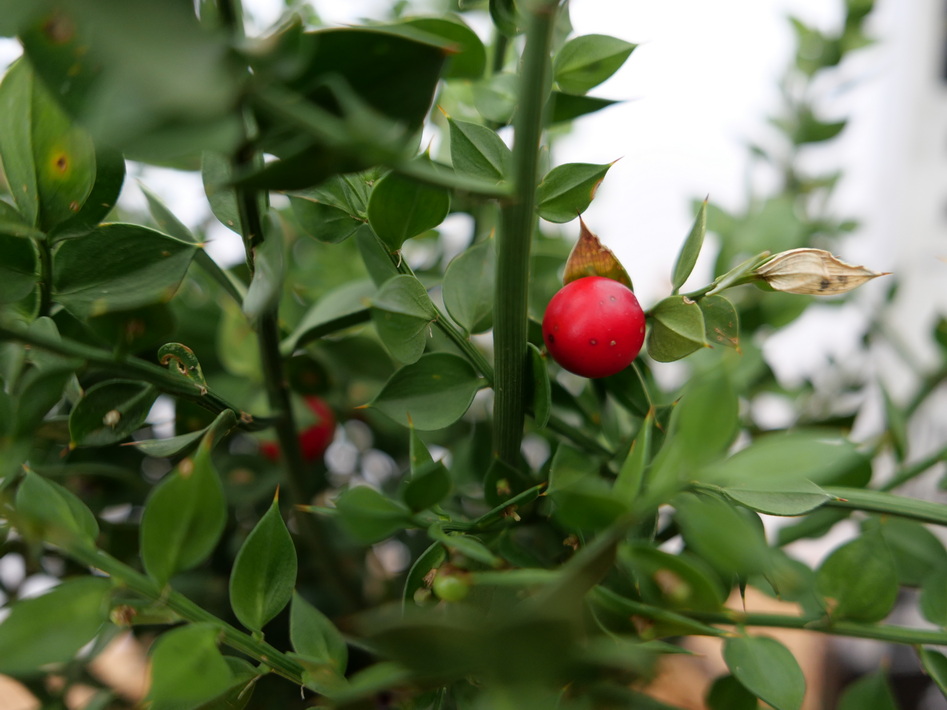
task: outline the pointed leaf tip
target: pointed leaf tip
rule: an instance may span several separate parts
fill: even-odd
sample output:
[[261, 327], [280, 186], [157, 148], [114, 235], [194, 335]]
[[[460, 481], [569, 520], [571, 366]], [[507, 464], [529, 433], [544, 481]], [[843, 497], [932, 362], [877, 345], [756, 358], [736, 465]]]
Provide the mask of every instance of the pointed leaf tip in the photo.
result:
[[632, 282], [626, 271], [612, 251], [603, 245], [597, 236], [589, 230], [584, 221], [580, 216], [580, 235], [567, 260], [563, 277], [564, 285], [583, 277], [590, 276], [600, 276], [613, 279], [633, 289]]

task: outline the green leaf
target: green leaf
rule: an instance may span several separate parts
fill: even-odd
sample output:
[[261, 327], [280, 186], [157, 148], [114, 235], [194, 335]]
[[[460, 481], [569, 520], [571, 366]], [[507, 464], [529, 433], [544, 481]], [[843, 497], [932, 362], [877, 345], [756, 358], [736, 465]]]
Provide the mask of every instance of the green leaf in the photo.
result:
[[494, 288], [496, 265], [495, 241], [491, 238], [476, 244], [463, 252], [452, 260], [448, 266], [443, 279], [443, 299], [448, 312], [455, 321], [469, 333], [483, 333], [493, 326]]
[[245, 378], [253, 382], [260, 382], [262, 369], [260, 358], [260, 350], [257, 336], [238, 304], [226, 298], [220, 305], [222, 313], [217, 326], [217, 355], [226, 370], [232, 374]]
[[898, 705], [894, 697], [886, 675], [883, 671], [874, 671], [857, 679], [845, 688], [837, 706], [837, 710], [898, 710]]
[[643, 601], [666, 607], [707, 611], [718, 611], [725, 602], [727, 593], [715, 572], [698, 558], [685, 552], [674, 556], [643, 543], [632, 543], [619, 548], [619, 557], [622, 567], [632, 572]]
[[177, 573], [192, 568], [206, 559], [217, 545], [226, 523], [227, 509], [222, 486], [211, 460], [211, 442], [205, 438], [194, 457], [185, 459], [154, 488], [146, 501], [141, 524], [140, 541], [142, 562], [148, 574], [163, 586]]
[[674, 498], [672, 503], [676, 509], [675, 517], [687, 546], [718, 570], [726, 574], [744, 576], [767, 572], [771, 566], [771, 551], [767, 545], [761, 528], [727, 502], [711, 496], [696, 496], [685, 492]]
[[207, 384], [199, 360], [192, 349], [180, 343], [173, 342], [162, 345], [158, 350], [157, 355], [159, 362], [167, 367], [169, 371], [184, 378], [199, 388], [202, 393], [207, 393]]
[[508, 37], [514, 37], [519, 31], [518, 25], [520, 20], [516, 0], [489, 0], [489, 10], [493, 23], [499, 32]]
[[876, 526], [881, 533], [894, 559], [900, 583], [907, 586], [918, 587], [936, 570], [947, 568], [947, 551], [940, 539], [925, 526], [915, 521], [892, 516], [882, 516], [878, 518], [870, 518], [863, 523], [863, 528], [867, 530]]
[[606, 35], [589, 34], [574, 38], [565, 44], [555, 58], [553, 70], [555, 80], [563, 91], [573, 94], [583, 94], [612, 76], [628, 58], [637, 45]]
[[137, 441], [132, 444], [146, 455], [159, 458], [176, 456], [189, 450], [196, 445], [206, 433], [207, 427], [195, 431], [164, 439], [154, 439]]
[[446, 532], [440, 523], [435, 523], [428, 528], [427, 533], [432, 540], [471, 559], [492, 567], [497, 568], [503, 566], [503, 561], [492, 552], [476, 537], [459, 532]]
[[142, 427], [158, 394], [153, 386], [136, 381], [126, 380], [109, 380], [95, 385], [88, 389], [72, 410], [69, 417], [70, 439], [76, 444], [82, 446], [105, 446], [121, 441]]
[[530, 396], [531, 410], [535, 426], [541, 429], [546, 427], [551, 416], [552, 402], [552, 393], [550, 377], [546, 361], [538, 347], [531, 343], [527, 343], [530, 356]]
[[796, 660], [786, 647], [774, 639], [767, 637], [751, 637], [741, 636], [725, 639], [723, 653], [724, 659], [733, 676], [752, 693], [777, 710], [800, 710], [806, 687], [806, 680]]
[[758, 710], [758, 698], [748, 690], [732, 675], [724, 675], [717, 678], [712, 685], [706, 697], [706, 704], [709, 710]]
[[613, 485], [614, 494], [621, 500], [631, 502], [641, 492], [646, 468], [650, 462], [652, 435], [654, 424], [654, 411], [649, 411], [644, 419], [628, 454], [625, 458], [618, 475]]
[[159, 637], [151, 650], [151, 685], [148, 695], [149, 707], [153, 710], [181, 710], [185, 708], [194, 708], [222, 694], [234, 685], [234, 676], [230, 666], [217, 648], [218, 628], [208, 623], [194, 623], [170, 630]]
[[435, 36], [447, 44], [448, 54], [443, 73], [445, 79], [476, 79], [483, 75], [486, 65], [486, 49], [476, 33], [472, 30], [457, 15], [447, 15], [443, 17], [412, 18], [405, 21], [399, 26], [414, 28]]
[[404, 505], [387, 497], [366, 485], [344, 490], [336, 500], [335, 504], [341, 516], [342, 522], [355, 539], [364, 544], [373, 544], [389, 537], [399, 530], [414, 526], [411, 520], [411, 511]]
[[934, 570], [927, 575], [922, 582], [919, 606], [923, 617], [928, 621], [942, 628], [947, 628], [947, 569], [941, 568]]
[[[202, 154], [201, 167], [202, 179], [204, 188], [212, 213], [222, 224], [242, 236], [242, 230], [236, 190], [231, 186], [234, 178], [229, 157], [224, 154], [214, 151], [206, 151]], [[257, 206], [260, 213], [265, 213], [267, 208], [265, 194], [261, 193], [257, 198]]]
[[574, 95], [557, 91], [553, 91], [550, 97], [550, 106], [548, 110], [549, 120], [551, 124], [567, 122], [614, 105], [619, 102], [614, 100], [578, 95]]
[[416, 512], [430, 508], [443, 500], [450, 492], [452, 485], [450, 474], [445, 465], [440, 461], [435, 461], [417, 468], [406, 482], [402, 491], [402, 498], [411, 510]]
[[267, 238], [254, 251], [254, 272], [242, 305], [243, 310], [250, 322], [254, 323], [267, 311], [271, 309], [277, 304], [282, 293], [285, 274], [283, 250], [283, 241], [276, 229], [268, 230]]
[[29, 225], [36, 225], [39, 220], [39, 199], [35, 160], [32, 149], [32, 122], [29, 117], [32, 101], [34, 80], [29, 63], [22, 59], [13, 64], [4, 76], [0, 88], [0, 160], [7, 183], [20, 213]]
[[405, 363], [414, 363], [420, 358], [424, 350], [430, 330], [431, 323], [436, 319], [438, 314], [425, 288], [415, 276], [402, 274], [391, 278], [382, 285], [372, 300], [372, 320], [381, 340], [394, 358]]
[[58, 544], [68, 545], [78, 543], [87, 546], [94, 546], [99, 530], [96, 518], [86, 505], [73, 493], [59, 484], [48, 480], [28, 470], [18, 489], [16, 496], [16, 508], [18, 515], [22, 517], [29, 529], [21, 531], [34, 537]]
[[376, 182], [368, 204], [368, 221], [373, 230], [392, 251], [399, 250], [405, 241], [437, 226], [446, 218], [450, 209], [450, 193], [441, 188], [422, 183], [396, 173], [390, 173]]
[[705, 333], [705, 325], [702, 311], [697, 303], [683, 296], [670, 296], [661, 301], [652, 308], [649, 313], [651, 324], [647, 339], [648, 354], [658, 362], [669, 362], [678, 360], [708, 345]]
[[673, 292], [677, 293], [684, 284], [695, 266], [703, 244], [707, 222], [707, 200], [705, 199], [701, 205], [692, 228], [679, 253], [673, 270], [672, 281]]
[[143, 183], [139, 180], [139, 188], [145, 196], [151, 216], [159, 230], [163, 233], [186, 242], [196, 242], [194, 236], [191, 232], [164, 203], [161, 198]]
[[231, 687], [221, 695], [199, 706], [198, 710], [242, 710], [248, 705], [261, 674], [253, 665], [243, 659], [232, 656], [223, 656], [225, 661], [232, 674]]
[[279, 510], [278, 499], [274, 499], [270, 507], [244, 541], [236, 556], [230, 578], [229, 588], [231, 605], [236, 616], [244, 626], [253, 631], [259, 631], [287, 605], [292, 597], [297, 575], [297, 562], [295, 546]]
[[0, 625], [0, 673], [23, 676], [40, 674], [42, 665], [69, 662], [80, 649], [92, 640], [108, 620], [108, 601], [111, 585], [106, 579], [85, 576], [68, 580], [41, 596], [17, 601], [11, 606], [9, 615]]
[[921, 648], [918, 653], [923, 669], [934, 682], [945, 697], [947, 697], [947, 657], [942, 653], [930, 648]]
[[705, 336], [708, 343], [712, 345], [721, 345], [735, 349], [739, 352], [739, 317], [734, 305], [725, 297], [717, 295], [710, 295], [700, 298], [697, 302], [703, 315], [705, 327]]
[[[58, 14], [44, 18], [21, 33], [20, 40], [37, 73], [67, 112], [87, 127], [95, 141], [112, 145], [134, 158], [166, 162], [191, 157], [206, 147], [231, 152], [242, 136], [241, 118], [233, 111], [243, 79], [221, 33], [208, 32], [201, 27], [192, 8], [183, 2], [159, 8], [146, 0], [129, 0], [111, 7], [86, 0], [60, 5]], [[174, 37], [173, 50], [169, 50], [169, 37]]]
[[305, 197], [294, 195], [289, 197], [292, 210], [304, 233], [322, 242], [332, 244], [341, 242], [354, 234], [364, 222], [338, 207]]
[[438, 352], [424, 355], [416, 362], [405, 366], [395, 372], [372, 401], [370, 405], [404, 426], [412, 425], [419, 430], [426, 431], [444, 428], [457, 421], [467, 411], [477, 391], [483, 386], [484, 382], [465, 359], [449, 353]]
[[429, 575], [439, 567], [447, 558], [446, 548], [438, 542], [434, 542], [418, 557], [412, 565], [406, 577], [402, 594], [402, 608], [414, 603], [417, 592], [430, 586]]
[[501, 72], [488, 77], [474, 84], [472, 89], [474, 106], [480, 115], [485, 119], [502, 126], [508, 124], [518, 103], [519, 81], [517, 76], [511, 73]]
[[571, 221], [587, 209], [594, 197], [596, 191], [612, 164], [595, 164], [571, 163], [555, 167], [544, 177], [537, 189], [537, 209], [539, 216], [551, 222], [562, 223]]
[[55, 299], [80, 319], [114, 310], [122, 310], [170, 300], [184, 276], [196, 250], [195, 246], [141, 226], [115, 223], [101, 226], [80, 238], [68, 240], [60, 244], [53, 256], [53, 294]]
[[864, 532], [861, 536], [835, 549], [823, 562], [817, 572], [817, 590], [826, 600], [829, 612], [834, 618], [873, 622], [885, 618], [895, 605], [899, 588], [897, 573], [893, 557], [878, 529]]
[[832, 497], [808, 479], [795, 477], [781, 480], [768, 476], [754, 481], [746, 481], [736, 486], [726, 486], [721, 489], [724, 495], [735, 502], [760, 513], [783, 516], [793, 516], [805, 514], [819, 507]]
[[452, 119], [448, 120], [450, 134], [450, 151], [452, 166], [459, 172], [498, 182], [508, 179], [512, 172], [512, 152], [495, 131], [483, 125]]
[[0, 253], [4, 254], [0, 265], [0, 304], [13, 303], [24, 298], [33, 292], [39, 278], [38, 271], [39, 266], [37, 250], [33, 241], [27, 238], [0, 233]]
[[125, 162], [121, 153], [106, 146], [97, 146], [94, 160], [95, 164], [94, 182], [91, 191], [78, 212], [55, 227], [50, 236], [51, 240], [57, 241], [69, 237], [81, 236], [95, 228], [106, 218], [116, 204], [125, 178]]
[[324, 614], [298, 594], [293, 594], [290, 610], [290, 639], [294, 650], [300, 655], [330, 664], [341, 674], [345, 672], [348, 660], [348, 649], [341, 633]]
[[372, 281], [367, 279], [351, 281], [327, 292], [308, 310], [291, 334], [280, 345], [284, 354], [290, 354], [299, 347], [311, 341], [369, 320], [371, 302], [376, 293], [376, 288]]

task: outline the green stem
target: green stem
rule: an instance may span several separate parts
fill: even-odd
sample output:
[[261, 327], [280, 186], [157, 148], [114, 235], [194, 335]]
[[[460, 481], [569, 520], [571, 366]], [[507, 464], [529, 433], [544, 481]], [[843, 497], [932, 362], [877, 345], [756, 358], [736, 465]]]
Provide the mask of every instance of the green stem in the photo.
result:
[[824, 491], [835, 498], [826, 502], [824, 506], [852, 510], [856, 510], [898, 516], [926, 523], [947, 526], [947, 505], [919, 499], [902, 496], [875, 490], [840, 487], [826, 487]]
[[947, 445], [938, 451], [921, 460], [902, 468], [896, 474], [892, 479], [879, 488], [883, 491], [892, 491], [920, 475], [925, 472], [938, 463], [943, 461], [947, 461]]
[[518, 108], [514, 119], [513, 172], [514, 198], [502, 206], [497, 244], [498, 255], [494, 326], [495, 356], [494, 453], [502, 462], [515, 467], [518, 462], [526, 409], [525, 399], [527, 379], [527, 307], [530, 247], [536, 220], [535, 211], [536, 188], [538, 180], [540, 144], [543, 128], [552, 35], [556, 16], [556, 3], [548, 0], [536, 6], [529, 19], [520, 85]]
[[68, 556], [80, 563], [102, 571], [115, 580], [141, 596], [166, 607], [190, 622], [210, 624], [218, 628], [223, 642], [232, 648], [246, 654], [262, 663], [283, 677], [299, 685], [304, 685], [302, 666], [271, 645], [237, 629], [204, 609], [180, 593], [167, 586], [162, 588], [158, 583], [103, 551], [74, 545], [65, 551]]
[[82, 360], [89, 364], [107, 369], [112, 376], [123, 376], [148, 382], [164, 393], [193, 402], [216, 414], [228, 409], [234, 411], [242, 429], [249, 431], [259, 431], [271, 425], [267, 418], [257, 418], [231, 404], [212, 391], [204, 390], [198, 385], [155, 364], [133, 357], [116, 358], [112, 353], [67, 338], [55, 339], [33, 331], [28, 331], [14, 326], [0, 324], [0, 340], [13, 340], [57, 354]]
[[847, 621], [834, 621], [824, 616], [796, 616], [762, 613], [734, 612], [687, 612], [687, 617], [710, 624], [796, 629], [811, 631], [834, 635], [869, 639], [911, 645], [927, 644], [940, 645], [947, 644], [947, 631], [932, 629], [925, 629]]

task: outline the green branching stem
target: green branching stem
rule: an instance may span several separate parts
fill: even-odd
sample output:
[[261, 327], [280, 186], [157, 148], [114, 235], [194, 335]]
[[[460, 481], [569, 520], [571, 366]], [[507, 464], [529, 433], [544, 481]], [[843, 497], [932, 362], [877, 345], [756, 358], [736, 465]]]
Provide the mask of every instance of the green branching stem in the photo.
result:
[[257, 431], [270, 427], [270, 421], [265, 417], [257, 418], [233, 405], [215, 393], [158, 365], [130, 356], [116, 357], [113, 353], [66, 338], [55, 338], [9, 324], [0, 324], [0, 341], [6, 340], [15, 341], [53, 353], [84, 361], [90, 365], [108, 370], [111, 375], [144, 381], [154, 386], [162, 393], [190, 401], [216, 414], [228, 409], [234, 411], [241, 428], [248, 431]]
[[143, 597], [168, 608], [190, 622], [211, 624], [218, 629], [223, 642], [235, 650], [242, 652], [262, 663], [281, 676], [299, 685], [304, 685], [304, 669], [295, 661], [271, 645], [237, 629], [204, 609], [180, 593], [168, 587], [161, 587], [158, 583], [103, 551], [82, 546], [73, 546], [64, 551], [72, 558], [83, 565], [103, 571], [117, 583]]
[[514, 198], [501, 206], [500, 228], [497, 240], [498, 257], [494, 324], [495, 359], [494, 452], [506, 465], [517, 466], [526, 410], [527, 363], [527, 307], [529, 259], [532, 237], [536, 221], [535, 201], [550, 61], [550, 50], [558, 3], [547, 1], [537, 3], [530, 15], [520, 81], [519, 103], [514, 121], [513, 156], [513, 172]]

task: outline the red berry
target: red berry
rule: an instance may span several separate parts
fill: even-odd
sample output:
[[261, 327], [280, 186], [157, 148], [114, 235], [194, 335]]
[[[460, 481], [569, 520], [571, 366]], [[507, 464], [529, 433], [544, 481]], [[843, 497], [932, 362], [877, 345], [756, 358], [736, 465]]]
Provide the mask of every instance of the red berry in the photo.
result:
[[[316, 422], [302, 430], [298, 436], [301, 452], [304, 460], [309, 461], [320, 460], [333, 440], [336, 426], [336, 421], [334, 413], [327, 403], [319, 397], [313, 396], [307, 396], [304, 401], [315, 416]], [[272, 461], [278, 461], [281, 457], [281, 451], [278, 443], [274, 441], [262, 441], [259, 448], [260, 454]]]
[[639, 353], [645, 337], [645, 316], [633, 292], [620, 282], [605, 277], [589, 276], [568, 283], [549, 301], [542, 324], [543, 338], [549, 353], [562, 367], [576, 374], [591, 378], [601, 378], [617, 373], [629, 365]]

